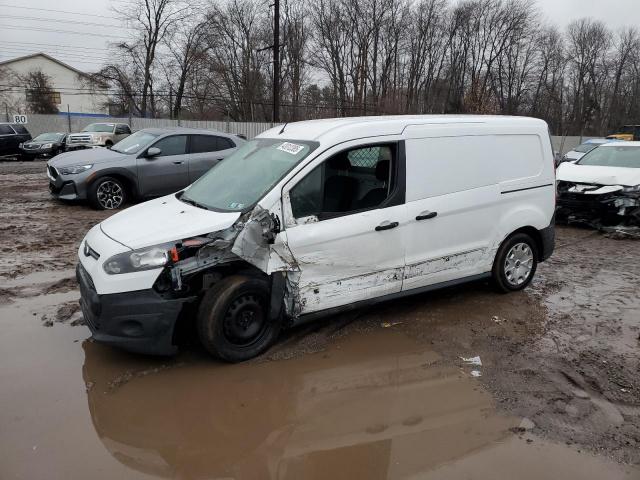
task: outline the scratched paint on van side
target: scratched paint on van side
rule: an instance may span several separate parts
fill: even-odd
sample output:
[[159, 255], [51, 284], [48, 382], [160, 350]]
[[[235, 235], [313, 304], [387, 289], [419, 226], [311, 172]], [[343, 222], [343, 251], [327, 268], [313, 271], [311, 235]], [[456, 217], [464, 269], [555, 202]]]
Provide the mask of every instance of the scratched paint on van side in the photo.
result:
[[310, 282], [300, 286], [297, 295], [297, 300], [302, 304], [302, 313], [306, 313], [342, 305], [379, 296], [384, 289], [402, 281], [403, 268], [396, 268], [354, 276], [332, 282], [321, 284]]
[[432, 259], [411, 265], [407, 265], [405, 272], [405, 279], [409, 279], [417, 277], [426, 276], [453, 269], [458, 270], [463, 270], [477, 266], [485, 254], [487, 249], [480, 248], [451, 255]]

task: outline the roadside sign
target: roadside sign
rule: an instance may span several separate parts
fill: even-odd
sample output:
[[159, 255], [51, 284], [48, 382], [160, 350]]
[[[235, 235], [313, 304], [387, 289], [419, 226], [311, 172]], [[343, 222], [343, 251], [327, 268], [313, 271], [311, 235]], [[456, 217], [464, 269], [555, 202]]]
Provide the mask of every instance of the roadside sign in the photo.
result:
[[18, 114], [14, 114], [13, 117], [13, 123], [18, 124], [26, 124], [28, 123], [28, 119], [26, 115]]

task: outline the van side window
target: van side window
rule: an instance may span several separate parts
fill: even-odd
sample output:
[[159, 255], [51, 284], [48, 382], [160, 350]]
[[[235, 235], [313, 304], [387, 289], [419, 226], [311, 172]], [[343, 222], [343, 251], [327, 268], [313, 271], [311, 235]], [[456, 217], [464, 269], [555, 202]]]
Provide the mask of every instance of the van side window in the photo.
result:
[[318, 166], [290, 190], [290, 197], [293, 216], [299, 218], [316, 215], [319, 219], [334, 217], [378, 207], [390, 196], [394, 187], [397, 157], [395, 145], [374, 145], [370, 146], [354, 148], [336, 154]]

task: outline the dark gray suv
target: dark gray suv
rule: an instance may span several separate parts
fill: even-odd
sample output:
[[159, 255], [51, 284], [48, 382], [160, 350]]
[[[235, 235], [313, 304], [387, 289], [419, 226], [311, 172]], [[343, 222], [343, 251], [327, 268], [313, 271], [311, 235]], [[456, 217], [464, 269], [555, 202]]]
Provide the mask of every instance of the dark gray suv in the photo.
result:
[[152, 128], [138, 131], [117, 143], [110, 149], [102, 148], [69, 152], [62, 154], [47, 162], [47, 174], [50, 180], [50, 191], [54, 197], [64, 200], [87, 200], [96, 209], [117, 209], [130, 199], [142, 199], [166, 195], [186, 187], [246, 141], [236, 136], [215, 131], [184, 128]]

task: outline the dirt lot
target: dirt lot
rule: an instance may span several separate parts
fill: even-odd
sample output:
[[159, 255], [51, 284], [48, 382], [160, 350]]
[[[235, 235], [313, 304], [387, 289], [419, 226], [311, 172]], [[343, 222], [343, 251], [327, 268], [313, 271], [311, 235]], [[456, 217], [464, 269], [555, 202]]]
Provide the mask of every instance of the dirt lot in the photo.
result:
[[[558, 228], [557, 250], [551, 260], [541, 265], [533, 285], [524, 292], [499, 296], [483, 283], [427, 294], [332, 318], [287, 333], [273, 350], [253, 362], [229, 366], [210, 360], [198, 347], [187, 347], [174, 359], [134, 356], [93, 343], [79, 311], [74, 273], [77, 245], [88, 228], [110, 215], [81, 205], [64, 205], [49, 199], [43, 163], [0, 163], [0, 240], [3, 247], [0, 282], [0, 478], [473, 478], [640, 478], [640, 242], [614, 239], [584, 229]], [[479, 355], [482, 366], [462, 361]]]

